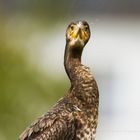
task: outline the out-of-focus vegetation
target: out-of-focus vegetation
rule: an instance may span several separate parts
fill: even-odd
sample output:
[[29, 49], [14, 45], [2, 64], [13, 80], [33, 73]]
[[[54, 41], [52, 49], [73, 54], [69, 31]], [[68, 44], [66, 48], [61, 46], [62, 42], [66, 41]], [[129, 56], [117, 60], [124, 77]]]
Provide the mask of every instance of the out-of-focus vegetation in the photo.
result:
[[[20, 133], [36, 118], [40, 116], [44, 113], [68, 90], [68, 85], [63, 78], [57, 78], [53, 77], [46, 71], [45, 73], [38, 70], [36, 66], [29, 61], [29, 57], [31, 50], [38, 50], [40, 46], [27, 45], [30, 37], [30, 40], [35, 31], [38, 32], [42, 31], [44, 32], [48, 32], [52, 29], [52, 25], [56, 25], [60, 21], [59, 16], [55, 14], [63, 15], [60, 10], [67, 10], [63, 8], [64, 9], [59, 10], [57, 5], [52, 5], [52, 2], [47, 1], [47, 3], [43, 1], [32, 3], [25, 1], [8, 1], [1, 1], [2, 5], [0, 5], [1, 10], [0, 11], [0, 140], [11, 140], [18, 139]], [[53, 6], [54, 11], [50, 12]]]
[[66, 86], [63, 86], [63, 81], [56, 81], [46, 75], [43, 75], [35, 70], [33, 67], [29, 66], [28, 62], [25, 60], [21, 53], [17, 51], [10, 48], [7, 48], [4, 44], [0, 44], [1, 45], [0, 52], [0, 125], [0, 139], [3, 140], [13, 139], [17, 139], [18, 135], [21, 131], [23, 129], [36, 117], [39, 116], [49, 108], [57, 99], [61, 97], [65, 90]]

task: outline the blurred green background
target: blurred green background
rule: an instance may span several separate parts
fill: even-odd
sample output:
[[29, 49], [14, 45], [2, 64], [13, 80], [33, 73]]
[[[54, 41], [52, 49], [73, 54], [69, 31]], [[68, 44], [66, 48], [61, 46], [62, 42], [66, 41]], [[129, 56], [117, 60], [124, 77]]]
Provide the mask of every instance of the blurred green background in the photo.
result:
[[[136, 108], [140, 105], [137, 100], [139, 96], [138, 94], [133, 98], [135, 96], [130, 93], [136, 89], [135, 93], [139, 93], [139, 88], [135, 88], [138, 83], [139, 75], [132, 75], [140, 69], [138, 64], [140, 47], [140, 43], [139, 39], [140, 35], [139, 31], [140, 19], [140, 2], [136, 0], [132, 1], [128, 0], [121, 1], [109, 0], [100, 1], [84, 0], [60, 0], [62, 1], [50, 0], [0, 0], [0, 140], [13, 140], [17, 139], [19, 135], [31, 122], [44, 113], [61, 97], [65, 94], [69, 87], [69, 81], [65, 73], [63, 65], [63, 55], [65, 44], [65, 30], [68, 24], [72, 21], [82, 19], [88, 21], [91, 27], [92, 36], [88, 46], [95, 46], [94, 51], [90, 48], [85, 48], [83, 59], [85, 64], [89, 65], [94, 72], [100, 88], [100, 118], [98, 139], [102, 139], [104, 135], [109, 140], [114, 140], [118, 138], [115, 134], [111, 135], [114, 128], [121, 131], [117, 124], [124, 124], [121, 122], [125, 122], [122, 129], [127, 130], [137, 130], [138, 132], [136, 139], [140, 137], [139, 133], [140, 127], [135, 125], [137, 123], [132, 123], [127, 127], [128, 122], [132, 119], [125, 117], [133, 113], [135, 114], [133, 118], [140, 115], [140, 113]], [[125, 136], [119, 135], [119, 140], [120, 139], [133, 139], [130, 135], [129, 138]], [[132, 100], [133, 106], [129, 107], [131, 98]], [[135, 77], [135, 79], [129, 78], [127, 77]], [[112, 121], [117, 123], [113, 125]], [[136, 81], [132, 84], [132, 80]], [[106, 134], [106, 130], [110, 131]]]
[[[33, 52], [40, 49], [41, 45], [35, 46], [31, 45], [35, 43], [27, 44], [34, 34], [45, 32], [48, 34], [55, 30], [52, 28], [57, 25], [62, 20], [64, 20], [65, 13], [68, 9], [64, 5], [60, 5], [55, 1], [43, 1], [45, 0], [37, 1], [24, 1], [20, 0], [18, 1], [14, 0], [10, 1], [1, 1], [0, 4], [0, 140], [6, 140], [10, 139], [12, 140], [17, 139], [19, 135], [33, 120], [41, 115], [47, 111], [64, 93], [68, 87], [68, 83], [66, 78], [55, 78], [55, 76], [51, 76], [47, 71], [43, 72], [37, 68], [36, 64], [31, 60], [35, 57]], [[63, 70], [63, 62], [61, 66]], [[44, 47], [48, 47], [47, 45]]]

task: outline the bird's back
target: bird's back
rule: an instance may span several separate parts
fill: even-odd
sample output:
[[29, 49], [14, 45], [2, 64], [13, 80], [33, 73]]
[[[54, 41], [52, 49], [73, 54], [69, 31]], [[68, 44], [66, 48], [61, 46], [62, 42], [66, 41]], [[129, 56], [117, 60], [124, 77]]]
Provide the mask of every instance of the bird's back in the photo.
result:
[[19, 140], [73, 140], [75, 136], [75, 125], [74, 112], [77, 111], [75, 107], [65, 98], [63, 98], [48, 112], [46, 114], [39, 118], [30, 126], [20, 135]]

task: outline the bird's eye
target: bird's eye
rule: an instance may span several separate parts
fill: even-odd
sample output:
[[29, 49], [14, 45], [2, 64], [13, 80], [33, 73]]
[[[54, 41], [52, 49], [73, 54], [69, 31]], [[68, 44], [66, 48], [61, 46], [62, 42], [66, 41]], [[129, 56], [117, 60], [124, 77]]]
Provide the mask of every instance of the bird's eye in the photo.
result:
[[72, 30], [74, 30], [74, 26], [72, 24], [70, 28]]
[[86, 32], [88, 30], [88, 26], [86, 26], [85, 29]]

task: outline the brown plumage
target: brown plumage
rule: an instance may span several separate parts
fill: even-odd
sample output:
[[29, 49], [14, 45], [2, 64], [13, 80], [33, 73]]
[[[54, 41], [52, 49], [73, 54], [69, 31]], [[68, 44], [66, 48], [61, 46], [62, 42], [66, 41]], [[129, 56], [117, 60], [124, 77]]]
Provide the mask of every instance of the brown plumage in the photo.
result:
[[98, 88], [96, 82], [89, 69], [89, 68], [81, 64], [81, 57], [83, 49], [85, 45], [88, 41], [90, 37], [90, 31], [88, 23], [84, 21], [77, 21], [79, 22], [71, 23], [68, 27], [66, 33], [66, 44], [64, 60], [64, 64], [66, 71], [71, 83], [71, 87], [65, 96], [57, 102], [57, 104], [44, 115], [36, 120], [33, 124], [29, 127], [20, 135], [19, 140], [95, 140], [95, 136], [97, 124], [98, 112], [99, 97]]

